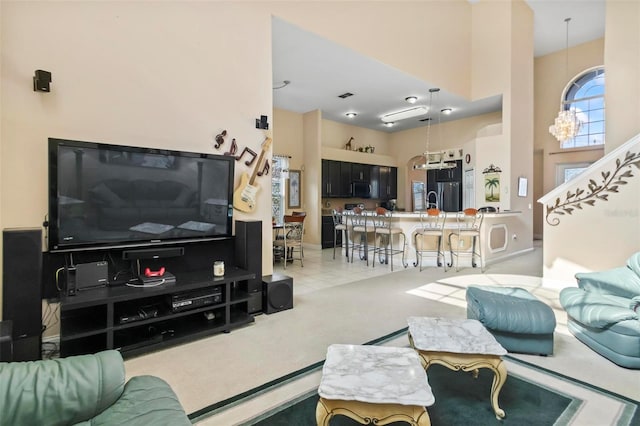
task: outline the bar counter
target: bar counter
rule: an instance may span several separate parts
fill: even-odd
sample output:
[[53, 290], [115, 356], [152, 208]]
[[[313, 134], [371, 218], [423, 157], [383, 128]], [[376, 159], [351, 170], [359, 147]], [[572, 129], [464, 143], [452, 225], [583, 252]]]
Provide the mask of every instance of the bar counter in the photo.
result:
[[[501, 259], [509, 257], [521, 251], [517, 244], [510, 243], [518, 238], [518, 234], [522, 228], [522, 211], [505, 211], [493, 213], [484, 213], [481, 229], [481, 240], [483, 256], [486, 264], [495, 262]], [[421, 248], [423, 243], [420, 237], [415, 238], [415, 233], [422, 228], [419, 212], [413, 212], [393, 211], [393, 217], [396, 225], [402, 229], [407, 238], [407, 245], [406, 258], [410, 265], [416, 260], [416, 244]], [[443, 247], [447, 263], [451, 261], [448, 235], [456, 230], [458, 226], [455, 212], [446, 212]], [[429, 249], [435, 249], [434, 238], [424, 241]], [[470, 262], [462, 258], [460, 262], [460, 267], [468, 267]], [[430, 265], [429, 261], [435, 264], [435, 260], [426, 258], [424, 266]], [[462, 247], [470, 247], [471, 241], [465, 241]]]

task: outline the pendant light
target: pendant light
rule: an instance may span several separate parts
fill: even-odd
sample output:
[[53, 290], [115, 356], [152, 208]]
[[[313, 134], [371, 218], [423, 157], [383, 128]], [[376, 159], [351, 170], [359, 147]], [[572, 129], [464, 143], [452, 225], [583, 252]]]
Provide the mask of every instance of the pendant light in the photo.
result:
[[[563, 142], [574, 137], [578, 134], [582, 123], [578, 118], [576, 114], [575, 108], [570, 108], [563, 98], [560, 104], [560, 109], [558, 115], [555, 119], [554, 124], [549, 127], [549, 131], [559, 142]], [[565, 71], [566, 82], [569, 78], [569, 23], [572, 18], [566, 18], [566, 51]]]
[[[413, 169], [420, 170], [438, 170], [455, 168], [456, 166], [455, 162], [445, 162], [445, 152], [443, 151], [429, 152], [430, 130], [432, 118], [429, 118], [427, 125], [427, 132], [425, 148], [423, 155], [425, 162], [424, 164], [418, 164], [413, 166]], [[441, 90], [438, 88], [431, 88], [429, 91], [429, 102], [428, 111], [431, 112], [432, 110], [433, 97], [434, 93], [438, 93]], [[440, 128], [440, 115], [438, 123]]]

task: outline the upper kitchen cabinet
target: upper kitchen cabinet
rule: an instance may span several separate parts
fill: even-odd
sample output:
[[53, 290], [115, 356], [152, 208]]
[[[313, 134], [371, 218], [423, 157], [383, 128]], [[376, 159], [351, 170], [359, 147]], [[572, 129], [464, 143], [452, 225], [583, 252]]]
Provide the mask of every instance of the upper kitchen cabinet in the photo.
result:
[[347, 163], [333, 160], [322, 160], [322, 197], [352, 197], [351, 186], [351, 163]]
[[349, 197], [353, 196], [352, 179], [352, 163], [346, 162], [340, 162], [340, 192], [341, 196], [345, 197]]
[[373, 166], [371, 176], [372, 194], [372, 198], [384, 200], [394, 199], [397, 198], [397, 167], [381, 166]]
[[367, 164], [351, 163], [351, 175], [353, 181], [361, 181], [370, 182], [371, 178], [371, 172], [372, 166]]
[[341, 173], [341, 162], [330, 160], [322, 160], [322, 197], [336, 197], [340, 196], [341, 180], [340, 181]]

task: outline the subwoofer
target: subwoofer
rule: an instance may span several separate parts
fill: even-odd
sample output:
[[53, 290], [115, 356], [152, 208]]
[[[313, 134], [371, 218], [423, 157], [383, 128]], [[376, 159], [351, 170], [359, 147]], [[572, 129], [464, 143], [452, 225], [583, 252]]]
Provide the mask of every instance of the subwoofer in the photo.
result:
[[263, 277], [263, 312], [270, 314], [293, 308], [293, 278], [280, 274], [275, 274]]
[[41, 229], [21, 228], [3, 230], [3, 320], [11, 320], [13, 329], [14, 361], [23, 361], [40, 359], [40, 347], [42, 328], [42, 291], [41, 287], [42, 271], [42, 234]]

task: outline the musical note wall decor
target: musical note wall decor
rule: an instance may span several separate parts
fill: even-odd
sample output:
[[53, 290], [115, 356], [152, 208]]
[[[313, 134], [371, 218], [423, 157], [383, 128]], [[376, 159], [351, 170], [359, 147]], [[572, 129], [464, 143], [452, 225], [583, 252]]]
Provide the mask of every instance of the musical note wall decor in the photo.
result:
[[[242, 172], [240, 183], [234, 192], [233, 207], [238, 210], [249, 213], [254, 211], [256, 206], [256, 195], [260, 187], [255, 181], [257, 177], [268, 175], [270, 170], [270, 164], [268, 159], [264, 158], [271, 145], [271, 138], [267, 136], [262, 144], [260, 155], [247, 146], [243, 147], [240, 155], [236, 155], [239, 148], [236, 138], [232, 138], [231, 145], [224, 155], [230, 156], [234, 156], [236, 161], [240, 161], [248, 155], [250, 157], [243, 162], [248, 167], [250, 167], [257, 161], [250, 177], [247, 172]], [[222, 130], [215, 138], [214, 149], [221, 150], [228, 134], [227, 130]]]

